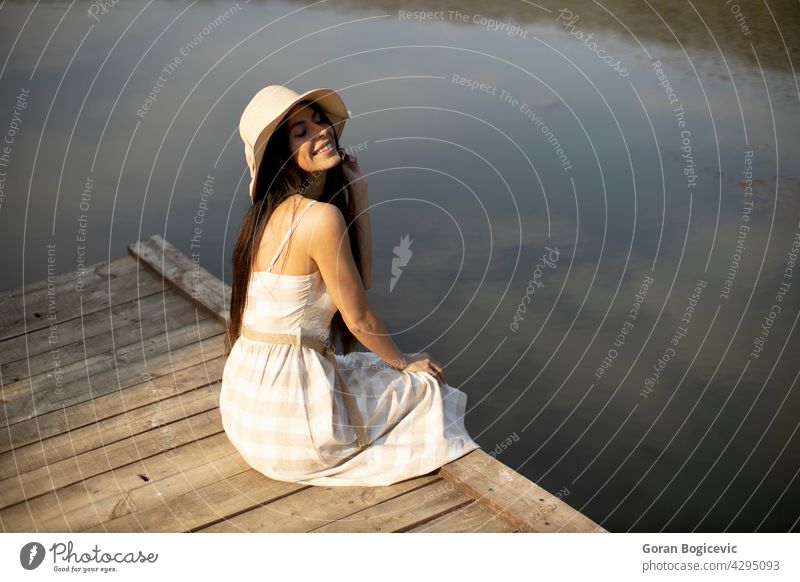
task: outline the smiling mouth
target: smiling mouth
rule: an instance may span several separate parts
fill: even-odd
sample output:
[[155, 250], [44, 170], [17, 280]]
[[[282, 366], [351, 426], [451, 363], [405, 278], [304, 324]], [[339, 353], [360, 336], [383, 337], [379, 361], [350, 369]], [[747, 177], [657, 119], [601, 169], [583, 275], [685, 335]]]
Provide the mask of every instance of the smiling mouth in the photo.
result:
[[334, 147], [332, 143], [328, 143], [317, 151], [314, 155], [324, 155], [334, 151]]

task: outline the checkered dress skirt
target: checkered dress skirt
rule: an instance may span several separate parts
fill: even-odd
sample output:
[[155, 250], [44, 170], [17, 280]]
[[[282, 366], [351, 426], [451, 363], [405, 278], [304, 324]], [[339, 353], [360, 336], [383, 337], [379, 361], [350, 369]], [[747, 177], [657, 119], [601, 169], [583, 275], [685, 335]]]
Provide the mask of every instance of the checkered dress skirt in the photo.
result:
[[[335, 356], [342, 379], [353, 395], [367, 431], [367, 447], [359, 446], [355, 428], [351, 426], [333, 364], [320, 352], [308, 346], [259, 341], [239, 336], [224, 366], [220, 399], [221, 421], [229, 439], [248, 464], [271, 479], [326, 486], [380, 486], [425, 474], [479, 447], [466, 432], [463, 420], [467, 395], [425, 372], [399, 372], [370, 351]], [[255, 270], [249, 283], [243, 325], [257, 332], [291, 334], [327, 339], [336, 309], [319, 272], [306, 275], [290, 275]]]

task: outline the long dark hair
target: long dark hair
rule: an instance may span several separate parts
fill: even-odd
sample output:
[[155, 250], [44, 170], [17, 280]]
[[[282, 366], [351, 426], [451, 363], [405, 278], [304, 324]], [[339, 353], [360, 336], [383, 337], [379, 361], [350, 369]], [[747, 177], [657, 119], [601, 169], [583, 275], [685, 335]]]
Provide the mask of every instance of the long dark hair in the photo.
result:
[[[298, 166], [294, 157], [290, 156], [288, 124], [285, 117], [269, 139], [257, 175], [254, 202], [246, 212], [233, 250], [230, 315], [225, 341], [225, 356], [229, 354], [240, 333], [250, 277], [259, 245], [267, 224], [275, 209], [285, 200], [300, 190], [302, 185], [313, 180], [313, 175]], [[361, 274], [361, 265], [357, 230], [345, 196], [346, 182], [341, 163], [326, 171], [324, 188], [319, 200], [336, 206], [341, 211], [345, 221], [351, 249], [357, 269]], [[330, 334], [331, 348], [341, 350], [343, 355], [355, 350], [357, 341], [344, 322], [341, 313], [337, 311], [332, 318]], [[330, 125], [330, 120], [318, 105], [309, 101], [304, 101], [322, 116], [323, 121]], [[340, 151], [337, 133], [332, 131], [336, 150]]]

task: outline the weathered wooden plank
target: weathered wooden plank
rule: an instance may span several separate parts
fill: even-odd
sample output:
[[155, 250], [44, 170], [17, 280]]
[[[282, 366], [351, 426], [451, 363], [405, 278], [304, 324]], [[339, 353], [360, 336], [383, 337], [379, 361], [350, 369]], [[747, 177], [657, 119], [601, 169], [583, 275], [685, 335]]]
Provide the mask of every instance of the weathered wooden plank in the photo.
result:
[[[140, 269], [133, 258], [126, 256], [107, 263], [98, 263], [87, 268], [85, 283], [82, 291], [76, 291], [74, 279], [68, 273], [58, 277], [58, 282], [50, 291], [46, 281], [7, 293], [0, 300], [0, 340], [6, 339], [48, 327], [63, 314], [67, 319], [87, 314], [119, 304], [127, 302], [163, 289], [165, 285], [151, 270], [144, 268]], [[56, 320], [49, 319], [51, 312], [55, 314]]]
[[4, 383], [14, 382], [54, 368], [56, 364], [61, 367], [103, 352], [113, 345], [120, 347], [162, 333], [165, 328], [168, 315], [170, 328], [187, 325], [195, 320], [197, 307], [176, 291], [169, 289], [115, 306], [109, 310], [102, 310], [89, 314], [85, 318], [75, 317], [59, 323], [54, 331], [47, 328], [0, 342], [0, 353], [4, 354], [0, 370]]
[[261, 504], [267, 503], [309, 487], [302, 484], [271, 480], [252, 469], [223, 480], [184, 493], [174, 498], [143, 510], [137, 511], [82, 531], [91, 532], [186, 532], [202, 528], [217, 521], [223, 516], [235, 515]]
[[33, 531], [66, 532], [78, 531], [124, 515], [136, 509], [143, 509], [161, 502], [162, 498], [172, 498], [191, 490], [250, 469], [232, 445], [223, 431], [110, 471], [105, 472], [21, 503], [0, 510], [0, 519], [5, 531]]
[[0, 509], [65, 486], [82, 481], [88, 478], [129, 464], [220, 431], [221, 423], [219, 408], [214, 409], [144, 433], [138, 434], [100, 449], [95, 449], [24, 474], [0, 481]]
[[224, 331], [221, 324], [203, 313], [199, 323], [183, 327], [155, 337], [89, 358], [84, 362], [76, 362], [61, 369], [62, 386], [57, 386], [57, 380], [49, 371], [4, 387], [5, 406], [0, 411], [0, 427], [27, 419], [37, 415], [91, 399], [139, 383], [143, 373], [160, 374], [160, 369], [169, 370], [176, 350]]
[[225, 532], [306, 532], [324, 525], [335, 522], [364, 509], [406, 493], [440, 479], [436, 474], [429, 474], [388, 486], [366, 487], [311, 487], [238, 515], [230, 517], [213, 525], [197, 530], [204, 533]]
[[114, 443], [161, 426], [165, 426], [178, 420], [216, 408], [219, 402], [220, 382], [197, 389], [137, 408], [92, 424], [22, 447], [17, 448], [0, 456], [0, 479], [11, 478], [89, 451], [109, 446]]
[[163, 516], [167, 505], [171, 510], [173, 501], [181, 496], [216, 483], [229, 481], [242, 473], [249, 473], [253, 471], [238, 453], [232, 453], [215, 460], [206, 460], [205, 464], [186, 470], [182, 474], [174, 475], [152, 486], [148, 483], [136, 490], [122, 495], [115, 505], [110, 505], [107, 500], [68, 515], [68, 528], [54, 529], [58, 521], [45, 523], [46, 531], [105, 531], [105, 524], [112, 523], [111, 527], [119, 527], [119, 519], [127, 517], [135, 522], [134, 514], [142, 515], [156, 507]]
[[[147, 375], [140, 375], [139, 381], [123, 390], [118, 390], [77, 404], [16, 423], [0, 431], [0, 452], [5, 453], [13, 448], [19, 448], [40, 440], [81, 428], [107, 418], [196, 388], [220, 379], [225, 362], [223, 337], [218, 335], [173, 351], [174, 368], [156, 369], [150, 368]], [[161, 375], [153, 377], [154, 372]]]
[[228, 306], [230, 301], [231, 288], [185, 255], [179, 250], [159, 235], [152, 235], [151, 237], [133, 243], [128, 247], [130, 253], [159, 273], [176, 288], [180, 290], [223, 322], [227, 321], [229, 314]]
[[507, 467], [480, 449], [478, 449], [440, 468], [440, 474], [459, 490], [485, 504], [493, 511], [524, 532], [606, 532], [606, 530], [570, 506], [562, 500]]
[[410, 529], [461, 506], [468, 504], [474, 500], [452, 487], [441, 488], [443, 480], [439, 479], [427, 485], [358, 512], [332, 523], [310, 530], [314, 532], [401, 532]]
[[433, 519], [407, 531], [411, 533], [513, 533], [517, 531], [514, 526], [500, 517], [483, 504], [476, 501]]
[[[46, 293], [48, 287], [58, 290], [75, 286], [77, 278], [77, 270], [61, 272], [54, 276], [50, 282], [47, 278], [28, 283], [16, 288], [0, 292], [0, 311], [9, 308], [13, 308], [17, 306], [14, 302], [21, 302], [23, 296], [33, 293]], [[98, 262], [87, 267], [84, 279], [85, 286], [100, 281], [108, 280], [100, 275], [112, 273], [118, 276], [135, 271], [141, 268], [128, 256], [123, 256], [116, 259]]]

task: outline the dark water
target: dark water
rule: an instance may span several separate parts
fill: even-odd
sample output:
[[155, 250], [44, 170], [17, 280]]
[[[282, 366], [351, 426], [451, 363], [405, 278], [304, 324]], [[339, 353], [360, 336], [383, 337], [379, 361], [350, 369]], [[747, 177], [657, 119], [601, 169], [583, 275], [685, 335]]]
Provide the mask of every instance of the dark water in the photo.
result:
[[[682, 3], [582, 0], [564, 7], [551, 2], [449, 2], [408, 5], [394, 2], [124, 2], [101, 13], [86, 2], [3, 3], [0, 9], [0, 130], [11, 140], [1, 166], [0, 219], [2, 290], [45, 278], [48, 244], [55, 244], [58, 273], [76, 269], [84, 251], [86, 265], [124, 255], [131, 241], [158, 233], [188, 254], [197, 219], [202, 221], [196, 250], [203, 267], [230, 282], [230, 250], [247, 203], [248, 176], [237, 126], [242, 109], [258, 88], [281, 83], [300, 91], [327, 86], [340, 91], [352, 113], [342, 143], [355, 147], [370, 184], [374, 254], [372, 302], [404, 351], [425, 350], [447, 365], [448, 380], [469, 394], [468, 428], [483, 448], [612, 531], [797, 531], [799, 517], [798, 357], [800, 206], [798, 86], [793, 70], [800, 64], [799, 11], [795, 2]], [[393, 250], [408, 235], [411, 257], [391, 290]], [[435, 10], [428, 21], [413, 20], [399, 10]], [[149, 110], [142, 109], [162, 75], [161, 86]], [[203, 183], [212, 183], [213, 195], [203, 197]]]

